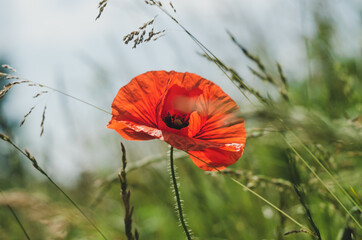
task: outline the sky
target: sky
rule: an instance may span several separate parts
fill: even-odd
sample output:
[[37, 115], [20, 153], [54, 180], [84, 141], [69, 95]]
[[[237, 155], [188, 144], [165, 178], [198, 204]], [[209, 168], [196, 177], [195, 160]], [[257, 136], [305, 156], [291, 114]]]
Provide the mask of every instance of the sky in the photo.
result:
[[[243, 109], [250, 107], [246, 100], [216, 66], [200, 57], [201, 50], [173, 21], [155, 7], [148, 6], [141, 0], [110, 0], [101, 17], [96, 21], [98, 1], [80, 0], [32, 0], [0, 0], [0, 16], [2, 37], [0, 39], [0, 57], [15, 68], [21, 77], [48, 85], [109, 111], [114, 97], [120, 88], [129, 82], [133, 77], [150, 70], [172, 70], [195, 73], [220, 85], [239, 105]], [[257, 86], [256, 79], [249, 73], [248, 68], [251, 64], [231, 41], [226, 33], [227, 29], [250, 51], [260, 56], [264, 56], [270, 62], [278, 61], [282, 65], [287, 76], [292, 81], [301, 81], [308, 71], [307, 60], [304, 39], [313, 36], [315, 29], [312, 19], [315, 9], [319, 11], [328, 10], [336, 22], [338, 35], [334, 43], [340, 45], [342, 55], [361, 54], [361, 4], [358, 0], [344, 1], [332, 0], [326, 5], [320, 0], [319, 5], [313, 0], [260, 0], [256, 1], [238, 0], [184, 0], [172, 2], [177, 11], [173, 16], [217, 56], [239, 71], [250, 85]], [[38, 92], [44, 90], [25, 86], [18, 86], [13, 89], [6, 100], [7, 116], [10, 120], [20, 123], [31, 107], [36, 106], [34, 111], [27, 119], [23, 127], [17, 129], [15, 139], [20, 145], [29, 149], [54, 177], [65, 182], [76, 180], [81, 171], [95, 171], [102, 168], [106, 172], [114, 172], [119, 166], [120, 152], [119, 143], [122, 139], [113, 131], [105, 129], [110, 116], [85, 104], [52, 92], [35, 99], [32, 97]], [[122, 41], [123, 36], [135, 30], [156, 16], [154, 24], [155, 31], [165, 30], [165, 35], [157, 40], [142, 44], [133, 49], [131, 45], [125, 45]], [[165, 154], [168, 146], [153, 141], [147, 142], [126, 142], [130, 158], [135, 160], [154, 155]], [[44, 136], [39, 137], [43, 107], [47, 105]], [[172, 12], [167, 1], [163, 1], [167, 11]]]

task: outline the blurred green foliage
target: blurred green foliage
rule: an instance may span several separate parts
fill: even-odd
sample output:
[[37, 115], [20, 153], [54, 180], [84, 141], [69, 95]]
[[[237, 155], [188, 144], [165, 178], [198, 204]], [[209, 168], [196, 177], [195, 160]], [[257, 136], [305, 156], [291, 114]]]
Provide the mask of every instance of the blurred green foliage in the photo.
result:
[[[250, 112], [245, 113], [246, 123], [249, 135], [243, 159], [226, 171], [273, 203], [303, 224], [314, 230], [293, 184], [298, 186], [308, 210], [323, 239], [349, 240], [361, 238], [361, 231], [336, 201], [285, 143], [283, 135], [298, 151], [348, 208], [360, 223], [361, 214], [331, 180], [321, 167], [317, 165], [292, 133], [302, 140], [312, 152], [335, 177], [342, 186], [357, 203], [361, 205], [361, 175], [362, 83], [362, 57], [338, 57], [331, 42], [335, 33], [333, 23], [328, 17], [315, 14], [316, 32], [312, 39], [305, 39], [310, 63], [314, 66], [305, 81], [287, 81], [289, 102], [279, 98], [275, 99], [266, 107], [261, 106]], [[301, 232], [283, 236], [286, 232], [299, 231], [298, 227], [262, 201], [244, 190], [226, 177], [216, 173], [208, 173], [197, 168], [187, 156], [181, 154], [176, 160], [184, 207], [190, 228], [199, 239], [217, 240], [228, 239], [314, 239], [311, 235]], [[99, 235], [49, 182], [37, 180], [24, 169], [24, 164], [31, 164], [8, 145], [0, 143], [0, 239], [25, 239], [7, 204], [13, 208], [32, 239], [99, 239]], [[135, 207], [133, 223], [140, 233], [140, 239], [185, 239], [176, 214], [167, 165], [166, 155], [164, 160], [140, 167], [127, 174], [129, 188], [131, 192], [131, 204]], [[108, 183], [106, 173], [83, 173], [78, 183], [71, 187], [63, 187], [79, 205], [87, 212], [109, 239], [125, 239], [123, 221], [124, 213], [120, 196], [120, 188], [116, 172], [112, 173], [115, 180]], [[0, 129], [13, 135], [16, 127], [5, 118], [6, 114], [2, 107], [3, 99], [0, 103]], [[109, 183], [109, 190], [101, 191]], [[94, 205], [99, 193], [102, 197]]]

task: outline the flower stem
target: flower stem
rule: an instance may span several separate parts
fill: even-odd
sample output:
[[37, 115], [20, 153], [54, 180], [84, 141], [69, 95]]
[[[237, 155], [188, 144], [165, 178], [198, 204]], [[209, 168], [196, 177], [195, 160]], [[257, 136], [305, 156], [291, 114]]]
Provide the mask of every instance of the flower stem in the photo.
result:
[[183, 213], [181, 201], [180, 196], [176, 179], [176, 175], [175, 171], [173, 155], [173, 148], [171, 145], [170, 152], [170, 168], [172, 181], [175, 195], [176, 199], [176, 205], [179, 216], [179, 220], [180, 220], [182, 226], [188, 240], [191, 240], [191, 235], [187, 227]]

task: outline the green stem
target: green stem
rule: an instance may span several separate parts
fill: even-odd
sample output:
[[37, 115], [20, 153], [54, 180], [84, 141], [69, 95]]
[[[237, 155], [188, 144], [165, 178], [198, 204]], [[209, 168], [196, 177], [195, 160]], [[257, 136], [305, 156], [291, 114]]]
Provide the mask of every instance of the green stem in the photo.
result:
[[97, 106], [81, 99], [69, 94], [52, 87], [42, 84], [39, 83], [34, 81], [28, 80], [28, 81], [38, 85], [40, 87], [44, 87], [59, 93], [63, 95], [71, 98], [75, 100], [85, 104], [101, 111], [107, 114], [112, 115], [112, 113], [103, 109], [103, 108]]
[[183, 213], [181, 201], [177, 183], [176, 179], [176, 175], [175, 171], [173, 155], [173, 148], [171, 145], [170, 152], [170, 166], [171, 176], [175, 194], [176, 199], [176, 203], [177, 209], [179, 215], [179, 219], [188, 240], [191, 240], [191, 235], [187, 227]]
[[22, 224], [20, 220], [17, 216], [15, 212], [10, 205], [7, 205], [8, 209], [9, 209], [16, 220], [18, 224], [22, 230], [27, 239], [30, 240], [30, 238], [27, 232]]

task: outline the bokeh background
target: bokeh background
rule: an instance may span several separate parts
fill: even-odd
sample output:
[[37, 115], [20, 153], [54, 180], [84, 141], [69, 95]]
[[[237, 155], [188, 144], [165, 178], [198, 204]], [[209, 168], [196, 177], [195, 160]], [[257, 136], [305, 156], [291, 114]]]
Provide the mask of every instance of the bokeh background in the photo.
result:
[[[109, 111], [114, 97], [119, 89], [137, 75], [150, 70], [171, 70], [195, 73], [216, 83], [238, 103], [245, 117], [247, 130], [253, 137], [248, 140], [244, 157], [231, 168], [244, 171], [242, 180], [307, 224], [303, 210], [292, 188], [287, 190], [266, 180], [264, 184], [253, 186], [253, 175], [290, 181], [285, 145], [277, 134], [259, 134], [261, 129], [269, 129], [274, 116], [249, 94], [250, 103], [215, 64], [200, 56], [202, 52], [186, 33], [161, 11], [140, 1], [109, 1], [101, 17], [96, 21], [98, 1], [0, 0], [1, 37], [0, 42], [0, 64], [9, 64], [16, 69], [18, 76], [50, 86]], [[250, 52], [260, 57], [270, 73], [277, 78], [278, 74], [275, 62], [280, 64], [288, 81], [292, 110], [283, 116], [301, 125], [306, 139], [316, 155], [324, 159], [346, 189], [352, 186], [357, 195], [361, 193], [360, 132], [362, 61], [362, 3], [357, 0], [346, 1], [272, 0], [248, 1], [233, 0], [217, 1], [172, 1], [177, 12], [172, 15], [227, 65], [237, 70], [246, 83], [272, 99], [276, 106], [285, 109], [275, 87], [258, 79], [248, 68], [256, 66], [231, 40], [228, 31]], [[146, 142], [128, 142], [106, 127], [110, 115], [54, 91], [32, 98], [42, 89], [25, 85], [13, 87], [0, 102], [0, 132], [8, 135], [20, 146], [29, 150], [46, 172], [84, 208], [111, 239], [123, 239], [123, 211], [117, 181], [106, 191], [102, 192], [109, 179], [116, 178], [121, 162], [120, 140], [126, 145], [128, 164], [132, 170], [128, 175], [135, 213], [134, 221], [143, 239], [184, 239], [175, 214], [167, 167], [167, 145], [157, 140]], [[281, 234], [298, 228], [280, 216], [264, 203], [223, 177], [198, 170], [185, 155], [179, 152], [178, 163], [182, 194], [185, 200], [185, 209], [191, 227], [200, 239], [284, 239]], [[5, 142], [0, 142], [0, 201], [0, 239], [22, 239], [23, 235], [6, 206], [10, 204], [16, 211], [33, 239], [98, 239], [97, 234], [27, 160]], [[319, 196], [318, 184], [306, 190], [310, 207], [325, 239], [342, 239], [346, 229], [353, 229], [354, 236], [358, 234], [343, 210], [329, 197]], [[135, 49], [123, 43], [122, 38], [155, 17], [154, 31], [165, 30], [165, 35], [157, 40], [138, 45]], [[306, 169], [298, 165], [303, 185], [313, 180]], [[289, 239], [310, 239], [309, 234], [290, 235]], [[43, 110], [46, 105], [44, 134], [40, 137]], [[36, 106], [22, 127], [18, 127], [32, 106]], [[169, 12], [173, 12], [167, 1], [163, 3]], [[11, 81], [2, 79], [0, 83], [1, 87]], [[147, 161], [153, 162], [146, 166], [136, 167]], [[353, 206], [341, 195], [349, 207]], [[342, 141], [341, 148], [335, 146]]]

